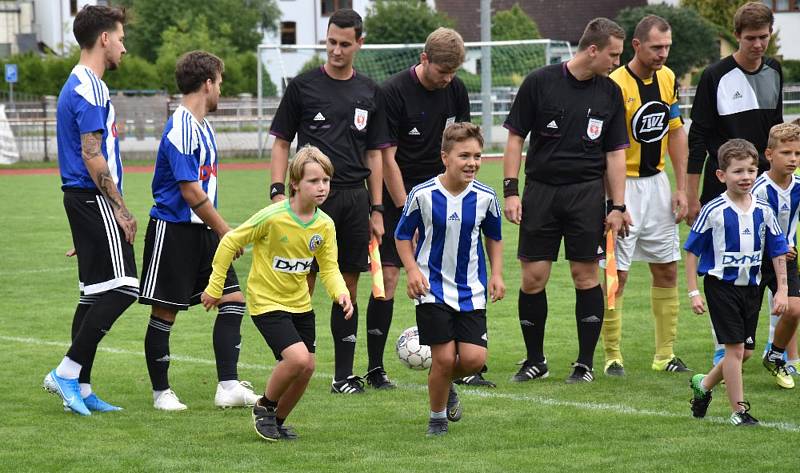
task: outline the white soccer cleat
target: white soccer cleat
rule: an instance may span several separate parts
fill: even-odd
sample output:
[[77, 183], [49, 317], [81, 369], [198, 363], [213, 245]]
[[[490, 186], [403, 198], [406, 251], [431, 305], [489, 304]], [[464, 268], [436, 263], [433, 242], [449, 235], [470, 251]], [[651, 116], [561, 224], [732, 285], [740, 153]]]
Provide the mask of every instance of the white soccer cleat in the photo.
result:
[[224, 389], [222, 383], [218, 383], [214, 400], [215, 406], [220, 408], [241, 407], [253, 407], [260, 397], [260, 396], [254, 393], [252, 384], [247, 381], [239, 381], [237, 385], [231, 389]]
[[154, 401], [154, 408], [158, 410], [169, 411], [182, 411], [188, 409], [185, 404], [181, 403], [174, 391], [168, 389], [157, 396]]

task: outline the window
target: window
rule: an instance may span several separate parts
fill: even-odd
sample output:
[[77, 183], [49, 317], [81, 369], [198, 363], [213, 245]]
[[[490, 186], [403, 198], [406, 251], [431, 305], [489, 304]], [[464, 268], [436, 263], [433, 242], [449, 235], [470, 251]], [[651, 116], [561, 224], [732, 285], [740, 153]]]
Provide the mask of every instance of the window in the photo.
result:
[[281, 22], [281, 44], [286, 45], [293, 45], [297, 43], [296, 38], [296, 22]]
[[784, 12], [795, 12], [800, 11], [800, 0], [762, 0], [763, 3], [770, 7], [773, 11], [777, 13]]
[[352, 8], [352, 0], [320, 0], [321, 4], [321, 14], [324, 16], [330, 16], [334, 12], [339, 9], [346, 8]]
[[70, 14], [71, 16], [75, 16], [77, 14], [78, 10], [78, 4], [77, 0], [70, 0]]

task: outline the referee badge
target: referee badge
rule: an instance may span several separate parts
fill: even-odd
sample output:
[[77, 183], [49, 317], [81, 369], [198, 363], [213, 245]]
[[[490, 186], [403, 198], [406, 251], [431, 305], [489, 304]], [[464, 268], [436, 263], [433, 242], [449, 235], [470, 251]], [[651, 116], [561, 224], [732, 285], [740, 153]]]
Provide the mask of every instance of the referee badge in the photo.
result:
[[308, 244], [310, 251], [315, 252], [318, 247], [322, 245], [323, 241], [322, 237], [318, 234], [314, 234], [310, 239]]
[[360, 108], [355, 108], [354, 120], [354, 124], [357, 129], [361, 131], [366, 127], [367, 123], [368, 115], [368, 111]]
[[587, 136], [592, 140], [599, 138], [602, 133], [603, 121], [595, 118], [590, 118], [588, 122], [587, 129]]

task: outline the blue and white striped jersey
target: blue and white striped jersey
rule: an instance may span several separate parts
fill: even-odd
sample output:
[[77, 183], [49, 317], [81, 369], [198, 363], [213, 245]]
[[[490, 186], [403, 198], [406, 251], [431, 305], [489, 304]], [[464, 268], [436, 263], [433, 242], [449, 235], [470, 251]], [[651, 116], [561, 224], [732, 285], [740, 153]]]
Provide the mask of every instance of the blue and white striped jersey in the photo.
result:
[[82, 157], [81, 135], [94, 132], [102, 132], [101, 152], [106, 161], [112, 178], [121, 194], [123, 187], [123, 170], [118, 145], [115, 110], [111, 102], [106, 84], [88, 67], [81, 65], [75, 65], [61, 90], [58, 98], [57, 109], [57, 123], [56, 128], [59, 165], [63, 188], [96, 189], [96, 185], [89, 174]]
[[800, 176], [793, 175], [792, 180], [787, 189], [783, 189], [770, 178], [767, 173], [763, 173], [755, 182], [752, 192], [755, 196], [763, 200], [767, 201], [775, 214], [781, 229], [790, 245], [797, 247], [797, 229], [800, 206]]
[[429, 280], [430, 292], [419, 299], [415, 303], [441, 303], [461, 312], [486, 308], [487, 273], [481, 233], [492, 240], [501, 241], [501, 215], [497, 196], [491, 188], [477, 181], [472, 181], [460, 195], [454, 196], [444, 188], [437, 176], [413, 188], [408, 197], [394, 236], [400, 240], [411, 240], [418, 229], [419, 235], [416, 251], [416, 260], [422, 274]]
[[702, 209], [690, 232], [684, 248], [700, 258], [697, 273], [701, 275], [709, 274], [721, 280], [740, 286], [754, 286], [760, 283], [760, 271], [762, 258], [773, 258], [788, 252], [788, 245], [770, 205], [765, 201], [753, 196], [750, 207], [747, 211], [742, 211], [724, 193], [705, 205]]
[[155, 203], [150, 212], [151, 217], [175, 223], [203, 223], [199, 216], [195, 214], [181, 195], [179, 183], [184, 182], [198, 181], [216, 209], [218, 184], [217, 179], [217, 146], [214, 132], [209, 122], [205, 118], [201, 124], [182, 104], [175, 111], [166, 124], [159, 147], [152, 184], [152, 191]]

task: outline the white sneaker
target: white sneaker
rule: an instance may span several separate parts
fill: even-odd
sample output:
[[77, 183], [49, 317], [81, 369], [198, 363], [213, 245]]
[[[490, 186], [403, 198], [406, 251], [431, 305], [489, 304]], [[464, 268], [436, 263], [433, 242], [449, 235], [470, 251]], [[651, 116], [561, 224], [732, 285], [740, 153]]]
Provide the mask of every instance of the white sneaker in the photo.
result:
[[237, 385], [231, 389], [227, 389], [223, 388], [222, 383], [218, 383], [214, 401], [215, 406], [222, 408], [237, 407], [251, 407], [256, 403], [260, 396], [254, 393], [252, 389], [253, 387], [251, 383], [247, 381], [239, 381]]
[[182, 411], [187, 409], [186, 405], [180, 402], [175, 392], [170, 389], [168, 389], [157, 396], [154, 401], [154, 408], [158, 410], [171, 411]]

